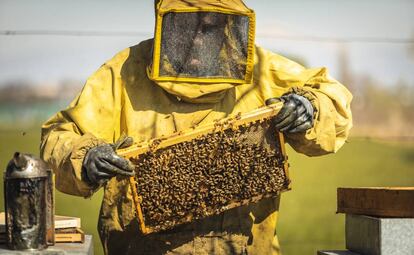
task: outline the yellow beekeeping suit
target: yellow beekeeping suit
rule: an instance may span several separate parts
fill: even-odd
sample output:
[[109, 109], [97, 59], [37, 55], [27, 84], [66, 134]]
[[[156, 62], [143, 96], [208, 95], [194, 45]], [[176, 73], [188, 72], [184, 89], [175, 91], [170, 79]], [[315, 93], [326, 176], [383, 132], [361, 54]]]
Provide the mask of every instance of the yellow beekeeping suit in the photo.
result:
[[[124, 50], [103, 65], [87, 81], [82, 91], [66, 110], [59, 112], [44, 124], [42, 130], [41, 153], [43, 159], [50, 163], [55, 172], [57, 189], [68, 194], [87, 197], [93, 194], [94, 190], [85, 182], [82, 172], [82, 163], [87, 150], [99, 144], [114, 142], [124, 133], [139, 142], [189, 128], [195, 125], [204, 124], [237, 112], [247, 112], [263, 106], [266, 99], [280, 96], [289, 91], [293, 91], [310, 99], [316, 111], [314, 127], [305, 133], [293, 134], [286, 134], [286, 141], [298, 152], [313, 156], [335, 152], [344, 144], [352, 124], [350, 105], [352, 97], [348, 90], [338, 82], [329, 76], [325, 68], [307, 69], [285, 58], [258, 47], [255, 48], [253, 78], [251, 83], [231, 86], [224, 84], [156, 83], [148, 78], [147, 69], [151, 62], [152, 40], [148, 40]], [[142, 236], [139, 232], [129, 185], [127, 179], [113, 178], [106, 185], [99, 220], [99, 230], [106, 254], [279, 254], [279, 247], [275, 231], [279, 203], [279, 199], [265, 199], [258, 203], [231, 210], [216, 216], [194, 222], [163, 233]]]

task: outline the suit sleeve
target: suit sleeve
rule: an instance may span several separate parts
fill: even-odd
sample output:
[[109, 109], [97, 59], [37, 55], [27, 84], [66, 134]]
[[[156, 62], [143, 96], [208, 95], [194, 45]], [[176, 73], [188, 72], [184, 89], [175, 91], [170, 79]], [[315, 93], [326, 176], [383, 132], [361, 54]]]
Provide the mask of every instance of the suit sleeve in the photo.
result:
[[73, 195], [88, 197], [93, 194], [96, 188], [89, 185], [85, 181], [82, 170], [82, 165], [84, 157], [89, 149], [103, 143], [109, 143], [114, 141], [114, 137], [119, 134], [120, 113], [121, 103], [120, 105], [121, 92], [114, 83], [112, 68], [104, 65], [94, 74], [88, 79], [81, 92], [68, 108], [59, 112], [42, 125], [42, 130], [40, 152], [43, 159], [50, 164], [53, 169], [56, 176], [56, 188], [62, 192]]
[[314, 119], [314, 127], [310, 129], [305, 133], [285, 134], [286, 141], [298, 152], [302, 153], [309, 156], [316, 156], [337, 152], [345, 142], [352, 126], [352, 118], [351, 107], [352, 95], [345, 86], [330, 76], [326, 68], [321, 68], [307, 69], [296, 63], [280, 56], [274, 56], [272, 60], [275, 63], [271, 69], [273, 79], [276, 86], [285, 88], [288, 92], [293, 92], [303, 96], [310, 100], [315, 110]]

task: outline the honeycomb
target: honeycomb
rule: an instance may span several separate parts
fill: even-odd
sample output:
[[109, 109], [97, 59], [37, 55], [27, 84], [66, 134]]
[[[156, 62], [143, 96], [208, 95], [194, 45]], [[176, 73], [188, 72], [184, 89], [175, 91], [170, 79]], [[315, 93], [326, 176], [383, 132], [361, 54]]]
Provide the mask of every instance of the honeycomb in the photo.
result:
[[148, 151], [130, 159], [136, 166], [135, 189], [138, 196], [143, 219], [148, 232], [156, 232], [173, 228], [175, 226], [194, 220], [221, 213], [226, 210], [265, 198], [277, 196], [281, 191], [288, 189], [289, 181], [284, 167], [285, 157], [282, 152], [280, 139], [279, 135], [272, 126], [272, 120], [268, 118], [241, 125], [236, 127], [230, 126], [224, 129], [217, 124], [215, 131], [200, 136], [194, 139], [158, 149], [159, 140], [154, 140]]

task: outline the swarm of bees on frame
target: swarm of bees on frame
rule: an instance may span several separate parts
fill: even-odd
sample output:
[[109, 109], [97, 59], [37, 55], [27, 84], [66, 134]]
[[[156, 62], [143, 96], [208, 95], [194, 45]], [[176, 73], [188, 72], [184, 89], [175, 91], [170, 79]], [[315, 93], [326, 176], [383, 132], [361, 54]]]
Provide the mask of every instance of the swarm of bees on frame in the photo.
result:
[[136, 186], [138, 195], [142, 198], [140, 202], [145, 223], [149, 227], [155, 232], [172, 228], [180, 224], [220, 213], [231, 208], [245, 204], [251, 201], [256, 201], [261, 198], [277, 196], [281, 191], [288, 189], [289, 181], [283, 167], [285, 158], [281, 151], [279, 137], [272, 125], [270, 118], [236, 127], [223, 128], [217, 127], [219, 131], [206, 134], [200, 137], [164, 148], [157, 149], [158, 141], [154, 141], [149, 151], [130, 160], [136, 165]]

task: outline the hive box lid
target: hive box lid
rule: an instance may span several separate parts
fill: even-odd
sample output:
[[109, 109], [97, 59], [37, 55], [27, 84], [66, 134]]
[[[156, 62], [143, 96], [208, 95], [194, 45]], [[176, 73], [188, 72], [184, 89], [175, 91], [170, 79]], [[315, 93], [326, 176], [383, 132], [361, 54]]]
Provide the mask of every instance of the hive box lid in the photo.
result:
[[338, 188], [337, 195], [337, 213], [340, 213], [386, 217], [414, 218], [414, 187], [369, 187], [365, 188]]

